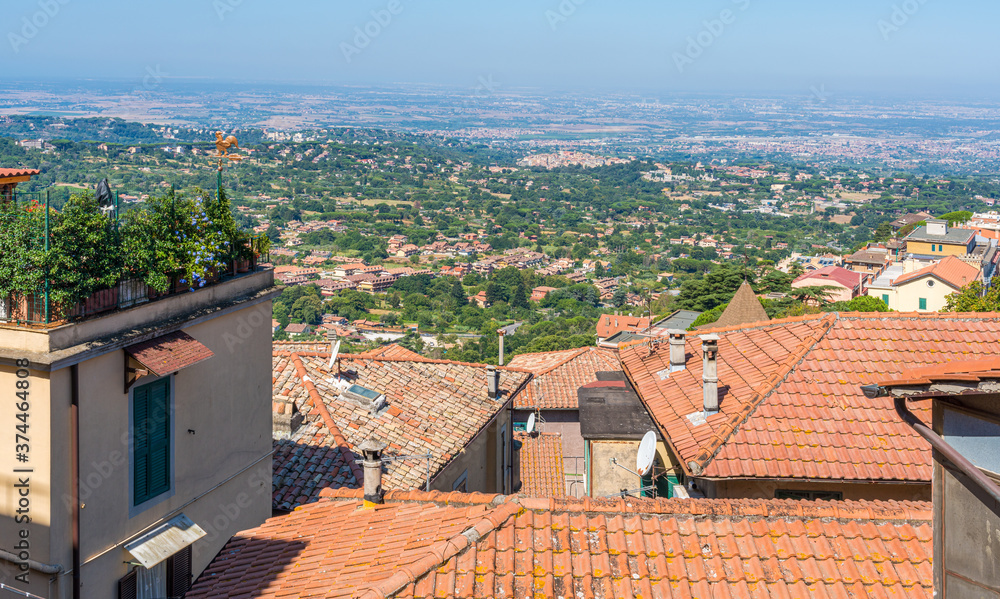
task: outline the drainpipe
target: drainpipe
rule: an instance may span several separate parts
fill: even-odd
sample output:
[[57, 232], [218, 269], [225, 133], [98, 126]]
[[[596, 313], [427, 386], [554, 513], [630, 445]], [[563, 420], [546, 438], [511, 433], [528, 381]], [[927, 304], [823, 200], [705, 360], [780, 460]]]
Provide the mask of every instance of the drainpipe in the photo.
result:
[[933, 448], [939, 452], [953, 464], [975, 484], [988, 494], [1000, 504], [1000, 487], [960, 453], [932, 430], [923, 422], [907, 409], [905, 397], [894, 397], [895, 409], [900, 418], [931, 444]]
[[80, 599], [81, 584], [80, 561], [80, 502], [79, 491], [80, 457], [79, 445], [80, 441], [79, 410], [79, 364], [74, 364], [70, 367], [71, 389], [71, 436], [71, 492], [73, 501], [72, 512], [72, 521], [73, 599]]

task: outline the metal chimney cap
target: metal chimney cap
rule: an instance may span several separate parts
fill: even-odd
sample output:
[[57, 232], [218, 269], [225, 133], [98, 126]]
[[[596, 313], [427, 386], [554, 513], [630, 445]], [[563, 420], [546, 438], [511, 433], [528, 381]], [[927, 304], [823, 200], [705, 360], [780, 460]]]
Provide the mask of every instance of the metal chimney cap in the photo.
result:
[[365, 455], [382, 453], [388, 446], [388, 444], [382, 441], [378, 441], [370, 438], [366, 440], [357, 447]]

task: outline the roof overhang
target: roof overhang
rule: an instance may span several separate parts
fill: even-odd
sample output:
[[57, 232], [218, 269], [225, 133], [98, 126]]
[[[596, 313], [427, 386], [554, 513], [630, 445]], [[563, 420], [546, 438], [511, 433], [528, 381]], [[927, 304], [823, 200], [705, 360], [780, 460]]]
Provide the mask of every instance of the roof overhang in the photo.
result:
[[147, 569], [153, 567], [189, 546], [207, 534], [203, 529], [182, 513], [167, 521], [125, 545], [126, 550]]
[[208, 359], [215, 355], [211, 350], [183, 331], [176, 331], [139, 343], [125, 347], [125, 393], [141, 376], [150, 375], [158, 377], [165, 376]]

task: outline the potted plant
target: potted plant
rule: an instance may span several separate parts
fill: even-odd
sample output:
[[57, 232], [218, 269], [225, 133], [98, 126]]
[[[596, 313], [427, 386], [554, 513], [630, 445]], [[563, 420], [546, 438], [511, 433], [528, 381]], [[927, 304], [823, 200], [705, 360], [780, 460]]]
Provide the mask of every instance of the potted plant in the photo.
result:
[[44, 207], [35, 203], [19, 206], [14, 201], [0, 201], [0, 320], [18, 320], [43, 321], [45, 316], [43, 293], [44, 287]]
[[66, 308], [80, 304], [73, 312], [88, 314], [117, 308], [117, 286], [121, 271], [119, 261], [120, 253], [111, 217], [101, 211], [92, 193], [71, 196], [60, 214], [50, 218], [50, 247], [45, 259], [50, 281], [50, 303]]
[[144, 294], [147, 299], [153, 299], [167, 292], [170, 282], [167, 274], [172, 268], [161, 263], [166, 253], [164, 246], [165, 240], [157, 229], [156, 215], [150, 208], [138, 207], [127, 211], [122, 215], [119, 224], [123, 270], [120, 297], [126, 298], [125, 307], [142, 302]]

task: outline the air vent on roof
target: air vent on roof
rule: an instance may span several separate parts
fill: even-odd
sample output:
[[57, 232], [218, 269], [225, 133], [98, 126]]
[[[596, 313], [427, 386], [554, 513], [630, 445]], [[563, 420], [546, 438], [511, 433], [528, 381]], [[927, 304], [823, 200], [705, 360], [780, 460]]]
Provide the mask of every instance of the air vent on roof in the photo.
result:
[[341, 396], [363, 409], [368, 411], [373, 414], [386, 407], [387, 403], [385, 395], [358, 385], [352, 385], [342, 392]]

